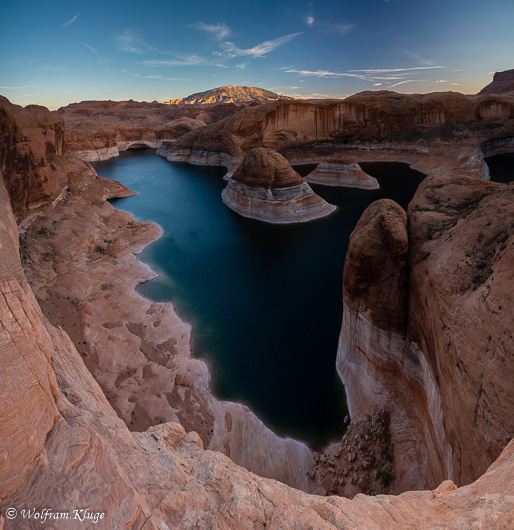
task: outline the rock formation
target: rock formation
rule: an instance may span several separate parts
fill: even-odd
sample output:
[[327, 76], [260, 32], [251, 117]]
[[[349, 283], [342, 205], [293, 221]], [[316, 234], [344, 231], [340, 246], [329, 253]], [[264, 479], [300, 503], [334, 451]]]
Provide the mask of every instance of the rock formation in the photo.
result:
[[87, 509], [98, 516], [97, 528], [191, 528], [196, 527], [245, 528], [277, 528], [308, 526], [316, 528], [386, 528], [400, 524], [404, 527], [435, 526], [454, 528], [476, 525], [491, 528], [512, 527], [514, 502], [509, 494], [514, 488], [514, 443], [510, 444], [486, 474], [472, 485], [458, 489], [450, 482], [445, 482], [433, 492], [412, 492], [399, 497], [387, 496], [372, 498], [361, 496], [352, 501], [338, 497], [319, 497], [306, 494], [274, 481], [261, 478], [237, 466], [222, 454], [204, 450], [196, 433], [187, 433], [177, 422], [157, 425], [141, 433], [131, 433], [118, 417], [87, 369], [81, 357], [65, 332], [50, 325], [43, 316], [23, 274], [17, 253], [16, 228], [4, 188], [0, 182], [1, 217], [0, 240], [2, 247], [0, 275], [0, 343], [2, 347], [0, 366], [4, 383], [0, 389], [3, 406], [0, 410], [0, 526], [7, 530], [17, 528], [40, 528], [42, 516], [30, 519], [24, 510], [51, 511], [46, 523], [55, 527], [64, 526], [60, 514], [67, 514], [66, 528], [83, 528], [84, 523], [77, 519], [74, 510]]
[[165, 103], [169, 105], [209, 105], [223, 103], [244, 103], [261, 102], [281, 100], [292, 100], [293, 98], [282, 96], [268, 90], [256, 87], [241, 86], [235, 85], [228, 85], [202, 92], [196, 93], [184, 98], [172, 99]]
[[[409, 207], [409, 222], [404, 211], [392, 201], [384, 200], [374, 203], [366, 210], [351, 236], [344, 272], [344, 311], [337, 366], [347, 390], [348, 402], [353, 421], [361, 419], [375, 407], [384, 408], [391, 414], [391, 430], [395, 451], [397, 485], [400, 489], [428, 487], [448, 478], [465, 485], [480, 476], [514, 434], [512, 381], [514, 350], [511, 328], [513, 306], [511, 285], [514, 279], [514, 191], [511, 186], [454, 176], [451, 180], [433, 176], [422, 183]], [[415, 469], [424, 469], [424, 474], [416, 474]]]
[[[32, 159], [41, 139], [34, 131], [30, 137], [24, 134], [23, 120], [35, 127], [31, 112], [5, 102], [4, 118], [28, 143], [20, 143], [22, 153], [16, 149], [16, 142], [8, 137], [12, 149], [2, 150], [3, 167], [12, 175], [5, 182], [20, 187], [24, 194], [13, 193], [12, 200], [17, 213], [30, 206], [32, 212], [21, 219], [21, 250], [30, 284], [40, 302], [46, 317], [70, 335], [89, 369], [122, 419], [133, 429], [146, 430], [149, 426], [169, 421], [179, 421], [185, 426], [198, 432], [207, 448], [222, 451], [241, 465], [305, 490], [309, 488], [306, 473], [313, 463], [311, 452], [304, 443], [278, 437], [243, 405], [215, 400], [209, 390], [210, 375], [204, 363], [191, 358], [191, 327], [181, 321], [170, 304], [154, 303], [134, 292], [136, 285], [155, 276], [149, 267], [138, 261], [134, 254], [159, 237], [162, 231], [154, 223], [135, 223], [129, 214], [114, 209], [105, 199], [114, 196], [125, 196], [133, 193], [121, 184], [98, 177], [89, 164], [69, 155], [53, 156], [51, 162]], [[55, 166], [55, 179], [48, 187], [44, 200], [32, 200], [31, 186], [37, 190], [46, 184], [44, 177], [48, 163]], [[16, 163], [23, 159], [27, 173], [16, 173]]]
[[336, 158], [326, 162], [322, 162], [311, 172], [306, 176], [306, 180], [311, 183], [332, 186], [355, 187], [365, 189], [375, 189], [379, 187], [378, 183], [376, 179], [365, 173], [358, 164], [348, 159], [338, 159]]
[[513, 69], [500, 72], [496, 72], [493, 77], [493, 81], [488, 85], [481, 90], [478, 94], [480, 95], [485, 94], [500, 94], [508, 92], [514, 92], [514, 69]]
[[[97, 528], [322, 528], [461, 527], [510, 528], [514, 525], [514, 442], [510, 442], [492, 466], [475, 483], [459, 488], [447, 480], [434, 490], [391, 496], [345, 498], [313, 496], [240, 468], [224, 454], [203, 448], [224, 449], [236, 461], [245, 451], [252, 454], [254, 469], [307, 478], [298, 458], [302, 445], [278, 439], [242, 406], [209, 400], [207, 367], [188, 355], [189, 329], [167, 304], [157, 304], [136, 295], [133, 285], [153, 275], [133, 254], [160, 234], [153, 223], [139, 223], [106, 203], [105, 198], [130, 194], [122, 185], [97, 177], [90, 165], [64, 153], [60, 117], [40, 107], [24, 109], [0, 100], [0, 374], [0, 529], [64, 527], [54, 516], [68, 513], [67, 528], [84, 528], [73, 510], [88, 509], [99, 516]], [[461, 484], [486, 467], [511, 435], [512, 330], [512, 291], [513, 251], [511, 187], [464, 179], [433, 178], [427, 182], [411, 205], [408, 229], [403, 211], [389, 201], [375, 206], [355, 230], [358, 235], [369, 225], [369, 243], [351, 254], [351, 275], [357, 279], [353, 290], [345, 291], [346, 314], [360, 326], [344, 344], [361, 356], [361, 372], [398, 375], [395, 386], [414, 390], [389, 409], [398, 476], [403, 460], [397, 451], [408, 448], [397, 423], [398, 413], [408, 419], [408, 428], [427, 420], [426, 431], [435, 435], [419, 448], [425, 455], [446, 436], [450, 459], [436, 457], [426, 472], [436, 478], [442, 463], [449, 463]], [[389, 346], [403, 336], [405, 357], [399, 360], [396, 349], [378, 367], [374, 350], [362, 348], [363, 329]], [[328, 452], [312, 477], [330, 468], [332, 453]], [[112, 381], [112, 394], [105, 395], [91, 372], [104, 384]], [[384, 378], [378, 377], [376, 389], [393, 395]], [[384, 289], [387, 312], [376, 304], [381, 295], [377, 279]], [[440, 431], [436, 412], [439, 399], [445, 428]], [[352, 437], [344, 441], [349, 448], [366, 447]], [[380, 421], [371, 418], [371, 430], [381, 436]], [[30, 517], [22, 510], [35, 510], [40, 518]], [[42, 509], [52, 511], [42, 525]], [[388, 272], [394, 285], [386, 287]]]
[[330, 205], [313, 192], [309, 185], [305, 182], [299, 174], [293, 170], [285, 158], [273, 150], [261, 148], [255, 148], [248, 152], [230, 179], [222, 195], [225, 204], [241, 215], [273, 223], [283, 223], [304, 222], [328, 215], [335, 210], [335, 206]]
[[157, 148], [164, 142], [172, 142], [183, 135], [209, 123], [213, 123], [241, 109], [243, 105], [215, 105], [207, 108], [198, 106], [188, 107], [171, 107], [164, 104], [130, 101], [117, 102], [109, 101], [89, 101], [74, 103], [58, 110], [66, 125], [66, 141], [68, 152], [87, 161], [102, 160], [118, 156], [120, 151], [137, 148]]

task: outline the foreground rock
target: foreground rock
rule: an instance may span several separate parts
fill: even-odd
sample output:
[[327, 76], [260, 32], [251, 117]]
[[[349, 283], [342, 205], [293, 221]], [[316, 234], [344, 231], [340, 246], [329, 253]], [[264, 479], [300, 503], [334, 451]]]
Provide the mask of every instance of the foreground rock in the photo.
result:
[[[68, 514], [69, 520], [46, 519], [47, 526], [83, 529], [84, 523], [74, 518], [74, 511], [79, 505], [98, 515], [97, 528], [267, 528], [302, 527], [325, 528], [389, 528], [399, 525], [407, 529], [425, 526], [452, 528], [479, 526], [490, 528], [512, 528], [514, 508], [514, 442], [509, 445], [493, 467], [474, 484], [457, 490], [452, 482], [445, 482], [435, 491], [405, 493], [401, 497], [383, 496], [372, 498], [360, 496], [352, 501], [338, 497], [319, 497], [306, 494], [274, 481], [261, 478], [239, 467], [220, 453], [204, 450], [197, 433], [187, 433], [177, 422], [157, 425], [142, 433], [132, 433], [116, 414], [86, 367], [79, 353], [65, 332], [50, 325], [43, 315], [24, 277], [17, 251], [16, 227], [4, 187], [0, 182], [0, 242], [2, 246], [0, 273], [0, 344], [2, 348], [0, 367], [4, 383], [0, 388], [0, 400], [6, 405], [0, 409], [0, 525], [3, 529], [42, 528], [41, 520], [24, 518], [22, 510], [35, 509]], [[18, 511], [17, 519], [7, 519], [8, 507]]]
[[320, 454], [315, 453], [315, 465], [308, 475], [316, 484], [321, 484], [324, 490], [330, 494], [352, 498], [356, 495], [365, 492], [371, 495], [383, 494], [392, 492], [395, 478], [395, 470], [393, 454], [394, 450], [389, 430], [389, 414], [384, 411], [375, 411], [360, 421], [351, 423], [347, 431], [339, 442], [332, 443]]
[[479, 477], [496, 458], [514, 434], [514, 390], [511, 383], [514, 370], [514, 344], [512, 339], [514, 267], [514, 190], [512, 186], [456, 177], [449, 181], [443, 177], [429, 177], [422, 183], [409, 207], [409, 223], [404, 211], [392, 201], [384, 200], [374, 203], [364, 212], [351, 237], [344, 270], [344, 311], [337, 366], [347, 391], [352, 420], [360, 420], [375, 407], [384, 408], [390, 413], [398, 489], [431, 487], [448, 477], [464, 485]]
[[261, 148], [257, 148], [249, 151], [237, 168], [222, 194], [223, 200], [227, 206], [243, 216], [274, 223], [291, 223], [308, 221], [328, 215], [336, 209], [314, 193], [308, 184], [291, 167], [285, 158], [273, 150]]

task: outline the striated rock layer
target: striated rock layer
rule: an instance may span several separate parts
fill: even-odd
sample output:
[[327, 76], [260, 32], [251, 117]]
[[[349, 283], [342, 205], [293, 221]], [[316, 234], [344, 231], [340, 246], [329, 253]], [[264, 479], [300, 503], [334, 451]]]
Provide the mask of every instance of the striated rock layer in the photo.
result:
[[293, 170], [285, 158], [273, 150], [261, 148], [255, 148], [248, 152], [232, 176], [222, 194], [223, 200], [227, 206], [241, 215], [273, 223], [287, 223], [308, 221], [325, 216], [333, 212], [336, 208], [326, 202], [312, 191], [310, 187], [297, 172]]
[[434, 175], [422, 183], [409, 207], [409, 218], [399, 206], [387, 199], [374, 203], [364, 212], [351, 237], [344, 270], [344, 311], [337, 363], [338, 370], [346, 387], [352, 419], [360, 420], [376, 406], [390, 412], [398, 489], [430, 487], [447, 478], [465, 485], [480, 476], [495, 459], [514, 434], [512, 375], [514, 371], [514, 343], [512, 338], [514, 263], [514, 190], [511, 186], [454, 176], [451, 181]]
[[322, 162], [310, 173], [306, 177], [307, 182], [331, 186], [355, 187], [365, 189], [375, 189], [379, 187], [377, 180], [364, 172], [357, 163], [355, 163], [348, 159], [338, 159], [336, 158], [326, 162]]
[[171, 142], [192, 131], [209, 123], [213, 123], [241, 109], [244, 105], [226, 104], [203, 108], [199, 106], [181, 107], [172, 107], [156, 102], [150, 103], [131, 101], [118, 102], [110, 101], [87, 101], [71, 104], [58, 110], [66, 125], [66, 141], [68, 152], [88, 161], [103, 160], [118, 156], [120, 151], [138, 148], [157, 148], [164, 142]]
[[279, 149], [322, 142], [329, 146], [332, 142], [343, 144], [350, 142], [412, 142], [429, 143], [443, 141], [464, 141], [473, 144], [494, 137], [511, 136], [513, 131], [514, 103], [512, 96], [481, 96], [473, 100], [461, 94], [451, 92], [427, 94], [400, 94], [388, 91], [361, 92], [344, 100], [315, 102], [293, 101], [280, 101], [243, 109], [236, 114], [185, 135], [172, 147], [183, 150], [222, 152], [235, 157], [241, 156], [242, 152], [255, 147]]

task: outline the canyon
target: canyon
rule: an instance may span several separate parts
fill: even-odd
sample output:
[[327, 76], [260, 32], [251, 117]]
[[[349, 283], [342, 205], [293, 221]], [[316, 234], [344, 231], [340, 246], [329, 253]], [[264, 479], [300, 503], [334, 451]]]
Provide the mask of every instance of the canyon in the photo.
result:
[[[179, 527], [261, 528], [310, 527], [314, 528], [420, 526], [509, 528], [514, 524], [512, 414], [513, 343], [511, 334], [514, 261], [514, 199], [511, 186], [480, 180], [487, 175], [484, 152], [509, 150], [514, 118], [512, 95], [469, 97], [451, 93], [420, 96], [380, 92], [359, 94], [340, 102], [280, 102], [245, 108], [223, 118], [197, 107], [188, 115], [176, 115], [167, 130], [141, 122], [131, 134], [117, 123], [117, 113], [131, 105], [103, 103], [98, 118], [89, 115], [85, 133], [76, 132], [93, 103], [76, 107], [75, 117], [33, 106], [23, 109], [1, 98], [0, 244], [2, 388], [0, 478], [0, 527], [13, 527], [4, 515], [7, 508], [32, 503], [65, 511], [79, 502], [105, 513], [104, 527], [156, 528]], [[351, 238], [343, 279], [344, 314], [336, 366], [347, 389], [351, 422], [344, 439], [315, 456], [305, 444], [275, 436], [245, 406], [214, 400], [209, 391], [210, 375], [204, 363], [190, 356], [190, 327], [178, 318], [171, 304], [156, 303], [139, 296], [133, 288], [155, 274], [135, 255], [161, 234], [157, 226], [114, 209], [105, 199], [133, 193], [120, 184], [98, 177], [87, 161], [116, 154], [105, 147], [140, 147], [154, 141], [159, 154], [171, 160], [227, 166], [227, 190], [255, 181], [271, 191], [277, 173], [286, 185], [302, 185], [289, 164], [324, 163], [317, 174], [350, 173], [359, 186], [374, 186], [355, 165], [364, 161], [401, 160], [428, 174], [406, 212], [392, 201], [380, 201], [366, 209]], [[252, 173], [255, 159], [261, 157], [260, 170]], [[364, 496], [360, 492], [401, 494]], [[264, 220], [275, 214], [271, 205]]]

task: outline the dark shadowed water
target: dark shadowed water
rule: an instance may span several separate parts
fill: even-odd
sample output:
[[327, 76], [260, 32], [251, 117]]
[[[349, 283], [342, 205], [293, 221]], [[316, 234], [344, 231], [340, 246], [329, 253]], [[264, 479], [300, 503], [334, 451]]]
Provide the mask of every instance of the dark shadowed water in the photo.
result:
[[153, 220], [164, 228], [164, 236], [146, 249], [141, 258], [162, 276], [141, 286], [140, 292], [151, 299], [173, 301], [181, 318], [193, 324], [193, 347], [195, 355], [208, 360], [213, 378], [213, 391], [219, 398], [246, 403], [275, 432], [306, 441], [316, 447], [341, 435], [344, 429], [343, 420], [347, 412], [344, 389], [334, 368], [342, 314], [342, 272], [349, 236], [363, 211], [372, 201], [386, 196], [406, 207], [423, 176], [405, 164], [379, 163], [365, 168], [381, 182], [381, 190], [343, 189], [313, 186], [316, 193], [340, 208], [325, 219], [296, 225], [274, 225], [244, 218], [229, 210], [220, 199], [226, 183], [222, 178], [225, 169], [171, 163], [148, 150], [122, 153], [119, 158], [93, 164], [99, 175], [120, 181], [140, 195], [114, 201], [117, 208], [129, 211], [139, 220]]
[[493, 181], [506, 183], [514, 181], [514, 153], [508, 153], [506, 154], [501, 154], [488, 157], [485, 160], [489, 168], [490, 174], [490, 179]]

